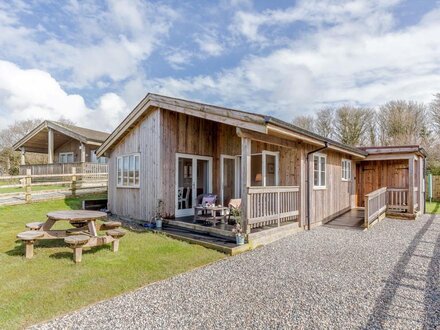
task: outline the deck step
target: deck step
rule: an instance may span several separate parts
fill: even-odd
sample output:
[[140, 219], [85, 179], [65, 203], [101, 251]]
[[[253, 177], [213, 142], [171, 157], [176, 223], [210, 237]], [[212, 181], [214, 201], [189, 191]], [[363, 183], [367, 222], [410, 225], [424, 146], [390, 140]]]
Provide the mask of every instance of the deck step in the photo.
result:
[[231, 239], [227, 238], [216, 237], [209, 234], [199, 233], [181, 227], [165, 225], [161, 230], [157, 230], [156, 232], [164, 234], [173, 238], [188, 242], [194, 244], [196, 244], [228, 254], [233, 255], [249, 250], [249, 246], [247, 244], [239, 246], [240, 245], [235, 244], [235, 236], [233, 242]]
[[207, 226], [197, 223], [179, 221], [169, 220], [164, 220], [164, 226], [168, 228], [182, 229], [200, 234], [206, 234], [210, 236], [225, 239], [235, 243], [235, 234], [230, 230], [223, 229], [210, 226]]

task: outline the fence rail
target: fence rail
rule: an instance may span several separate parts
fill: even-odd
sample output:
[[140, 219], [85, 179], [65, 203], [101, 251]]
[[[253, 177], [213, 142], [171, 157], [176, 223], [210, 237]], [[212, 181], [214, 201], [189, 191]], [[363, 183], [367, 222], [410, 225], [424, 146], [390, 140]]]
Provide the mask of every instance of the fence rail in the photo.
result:
[[366, 195], [365, 196], [365, 208], [364, 227], [368, 229], [371, 223], [377, 219], [385, 213], [387, 209], [387, 188], [383, 187], [372, 192]]
[[[84, 172], [78, 173], [76, 171], [76, 167], [71, 167], [71, 173], [49, 174], [32, 174], [32, 170], [28, 168], [26, 171], [26, 175], [8, 176], [0, 176], [0, 197], [12, 197], [23, 196], [26, 203], [32, 202], [32, 187], [41, 186], [55, 186], [58, 188], [42, 190], [38, 190], [39, 193], [57, 192], [66, 191], [70, 192], [72, 196], [76, 196], [79, 191], [92, 190], [107, 191], [108, 181], [108, 172], [96, 172], [95, 170], [103, 167], [97, 167], [93, 169], [93, 173]], [[22, 192], [2, 192], [2, 189], [6, 189], [8, 188], [22, 188]], [[6, 181], [6, 185], [1, 183]], [[95, 164], [99, 166], [104, 164]]]
[[395, 212], [404, 212], [408, 211], [408, 194], [409, 190], [408, 189], [398, 188], [387, 188], [387, 202], [388, 210]]
[[290, 186], [282, 187], [249, 187], [247, 193], [248, 223], [251, 228], [255, 228], [273, 225], [280, 226], [282, 222], [297, 220], [299, 215], [299, 187], [295, 186]]
[[67, 163], [45, 164], [23, 165], [20, 166], [19, 173], [21, 175], [25, 175], [27, 170], [30, 169], [33, 175], [45, 175], [64, 174], [68, 174], [72, 173], [72, 168], [76, 168], [76, 173], [87, 173], [92, 175], [96, 173], [108, 173], [108, 164], [104, 164], [94, 163], [84, 162], [86, 163]]

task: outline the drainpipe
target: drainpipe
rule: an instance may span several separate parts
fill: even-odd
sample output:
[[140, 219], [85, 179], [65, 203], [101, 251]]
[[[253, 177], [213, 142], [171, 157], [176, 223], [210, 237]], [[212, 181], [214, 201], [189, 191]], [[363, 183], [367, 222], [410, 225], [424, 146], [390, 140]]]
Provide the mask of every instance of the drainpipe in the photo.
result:
[[324, 142], [326, 146], [311, 151], [307, 153], [306, 160], [306, 184], [307, 204], [307, 227], [309, 231], [310, 229], [310, 206], [311, 202], [310, 187], [310, 176], [309, 159], [310, 155], [317, 152], [325, 149], [328, 148], [328, 142]]
[[[423, 180], [422, 182], [424, 183], [423, 186], [424, 191], [423, 192], [424, 211], [425, 214], [426, 212], [426, 178], [427, 168], [426, 159], [427, 158], [423, 157]], [[422, 188], [421, 186], [420, 188]]]

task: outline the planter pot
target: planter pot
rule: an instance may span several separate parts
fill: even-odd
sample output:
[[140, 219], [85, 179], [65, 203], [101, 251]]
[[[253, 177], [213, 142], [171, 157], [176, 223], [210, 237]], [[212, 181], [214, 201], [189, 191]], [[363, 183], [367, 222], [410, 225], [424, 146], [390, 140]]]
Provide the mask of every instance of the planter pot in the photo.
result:
[[156, 219], [155, 224], [156, 222], [156, 229], [162, 229], [162, 219]]
[[245, 240], [244, 236], [238, 236], [237, 234], [236, 239], [236, 244], [239, 245], [243, 245], [245, 244]]

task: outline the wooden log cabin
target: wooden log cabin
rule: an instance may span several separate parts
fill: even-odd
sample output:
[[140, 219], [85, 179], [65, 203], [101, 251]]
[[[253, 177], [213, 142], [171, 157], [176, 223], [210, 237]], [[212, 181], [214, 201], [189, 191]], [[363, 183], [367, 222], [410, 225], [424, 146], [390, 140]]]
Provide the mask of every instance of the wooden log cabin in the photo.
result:
[[[242, 225], [249, 241], [257, 241], [268, 233], [275, 237], [325, 223], [357, 207], [363, 207], [364, 196], [379, 188], [407, 189], [406, 198], [398, 200], [397, 211], [410, 213], [423, 212], [423, 171], [425, 155], [423, 149], [414, 146], [403, 149], [354, 148], [323, 137], [272, 117], [153, 94], [148, 94], [111, 134], [98, 150], [96, 155], [109, 157], [109, 210], [122, 218], [148, 221], [155, 215], [159, 202], [163, 203], [163, 212], [169, 220], [169, 224], [185, 223], [185, 219], [192, 218], [199, 194], [212, 193], [218, 196], [217, 203], [227, 205], [230, 199], [241, 198]], [[206, 230], [187, 220], [185, 226], [194, 230]], [[419, 195], [407, 193], [417, 189]]]
[[[32, 174], [42, 175], [47, 174], [69, 174], [74, 166], [78, 172], [88, 171], [95, 172], [107, 172], [106, 157], [96, 157], [96, 149], [102, 144], [110, 134], [103, 132], [89, 129], [59, 122], [46, 120], [32, 130], [21, 139], [14, 144], [13, 149], [21, 152], [20, 174], [24, 175], [27, 169], [31, 169]], [[47, 155], [47, 163], [43, 164], [29, 164], [26, 159], [27, 153], [38, 153]]]

